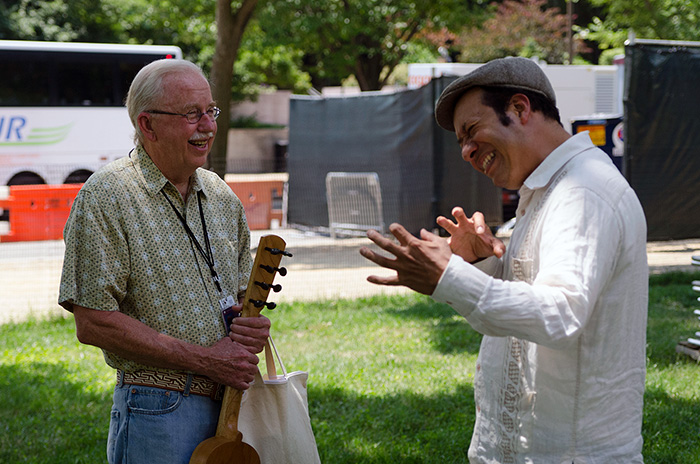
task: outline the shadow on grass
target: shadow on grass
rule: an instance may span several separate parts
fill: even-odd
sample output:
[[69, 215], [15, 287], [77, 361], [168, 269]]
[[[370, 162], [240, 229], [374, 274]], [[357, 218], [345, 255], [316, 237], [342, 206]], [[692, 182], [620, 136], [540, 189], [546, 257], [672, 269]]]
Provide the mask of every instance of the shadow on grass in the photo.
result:
[[[456, 313], [451, 307], [445, 304], [436, 302], [426, 296], [416, 294], [412, 295], [388, 297], [388, 301], [395, 303], [389, 304], [384, 311], [391, 316], [408, 320], [423, 321], [433, 321], [426, 329], [430, 332], [430, 336], [434, 349], [438, 352], [444, 354], [452, 354], [465, 353], [473, 355], [477, 354], [481, 343], [482, 335], [471, 328], [464, 318]], [[387, 301], [387, 297], [383, 297], [383, 301]], [[367, 303], [372, 300], [363, 300]]]
[[[416, 321], [428, 332], [433, 348], [441, 354], [457, 354], [462, 353], [476, 355], [480, 346], [482, 335], [472, 329], [465, 319], [446, 304], [436, 302], [424, 295], [415, 293], [406, 295], [386, 295], [361, 298], [354, 300], [338, 300], [326, 302], [315, 302], [307, 304], [304, 310], [311, 315], [316, 314], [331, 320], [333, 317], [328, 308], [336, 306], [341, 307], [341, 311], [346, 311], [350, 308], [362, 308], [364, 312], [370, 313], [382, 318], [387, 317], [401, 320]], [[294, 304], [290, 305], [285, 303], [278, 305], [282, 312], [293, 312], [297, 310]]]
[[671, 272], [665, 274], [650, 276], [648, 323], [647, 332], [647, 354], [650, 364], [665, 367], [675, 363], [680, 359], [695, 363], [690, 357], [679, 355], [674, 351], [678, 342], [695, 336], [695, 332], [700, 330], [700, 322], [692, 310], [700, 309], [700, 302], [696, 301], [700, 294], [692, 290], [691, 284], [692, 280], [700, 280], [700, 273]]
[[698, 429], [697, 420], [700, 415], [700, 405], [698, 401], [672, 396], [663, 390], [646, 388], [645, 398], [643, 432], [644, 438], [644, 455], [646, 464], [684, 464], [700, 462], [700, 442], [698, 438]]
[[466, 453], [470, 441], [474, 418], [473, 390], [471, 385], [463, 384], [458, 387], [456, 392], [429, 397], [411, 393], [404, 393], [385, 397], [361, 396], [356, 393], [333, 388], [321, 390], [310, 388], [310, 415], [322, 463], [338, 464], [396, 464], [467, 463]]
[[0, 365], [0, 463], [11, 463], [53, 464], [62, 463], [97, 463], [106, 461], [106, 436], [108, 428], [111, 399], [102, 392], [89, 393], [83, 390], [86, 379], [69, 380], [70, 373], [59, 364], [47, 363], [27, 363], [22, 365]]
[[464, 318], [456, 313], [451, 307], [445, 304], [435, 302], [427, 297], [420, 297], [412, 305], [402, 310], [393, 309], [389, 312], [401, 317], [420, 320], [425, 319], [434, 319], [435, 321], [430, 328], [432, 341], [434, 349], [443, 354], [450, 354], [465, 353], [476, 355], [480, 346], [482, 335], [471, 328]]

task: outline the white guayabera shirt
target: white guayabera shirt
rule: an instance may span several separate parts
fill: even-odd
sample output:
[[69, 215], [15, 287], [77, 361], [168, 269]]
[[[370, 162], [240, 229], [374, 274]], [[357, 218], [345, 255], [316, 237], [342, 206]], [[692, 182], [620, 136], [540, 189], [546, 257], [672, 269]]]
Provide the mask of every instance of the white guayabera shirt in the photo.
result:
[[560, 146], [528, 177], [520, 191], [521, 198], [517, 214], [517, 223], [504, 258], [492, 257], [474, 266], [454, 255], [432, 296], [436, 301], [448, 303], [478, 331], [484, 334], [477, 363], [475, 379], [476, 421], [469, 452], [470, 463], [573, 463], [580, 464], [642, 463], [642, 439], [641, 432], [644, 383], [648, 280], [645, 217], [636, 195], [605, 153], [593, 146], [587, 133], [577, 134]]

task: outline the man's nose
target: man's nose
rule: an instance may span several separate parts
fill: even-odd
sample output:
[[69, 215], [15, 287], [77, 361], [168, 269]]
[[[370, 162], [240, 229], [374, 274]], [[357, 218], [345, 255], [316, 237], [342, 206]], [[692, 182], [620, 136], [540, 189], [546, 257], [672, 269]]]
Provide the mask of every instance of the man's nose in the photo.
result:
[[470, 140], [462, 144], [462, 149], [461, 153], [462, 157], [465, 161], [470, 162], [475, 155], [477, 147], [475, 143]]
[[213, 118], [206, 113], [205, 112], [198, 123], [199, 127], [198, 128], [202, 131], [206, 132], [211, 131], [215, 131], [217, 127], [217, 123]]

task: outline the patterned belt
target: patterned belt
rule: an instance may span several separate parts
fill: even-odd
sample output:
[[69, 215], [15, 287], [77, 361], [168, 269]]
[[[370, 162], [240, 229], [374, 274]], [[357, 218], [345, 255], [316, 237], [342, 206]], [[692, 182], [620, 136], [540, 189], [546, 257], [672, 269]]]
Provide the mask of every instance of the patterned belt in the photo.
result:
[[146, 370], [142, 370], [133, 372], [126, 372], [118, 369], [117, 374], [117, 385], [125, 384], [157, 388], [180, 392], [184, 392], [190, 378], [189, 393], [197, 395], [209, 397], [213, 400], [222, 400], [224, 391], [224, 385], [219, 384], [204, 376], [181, 373], [170, 373]]

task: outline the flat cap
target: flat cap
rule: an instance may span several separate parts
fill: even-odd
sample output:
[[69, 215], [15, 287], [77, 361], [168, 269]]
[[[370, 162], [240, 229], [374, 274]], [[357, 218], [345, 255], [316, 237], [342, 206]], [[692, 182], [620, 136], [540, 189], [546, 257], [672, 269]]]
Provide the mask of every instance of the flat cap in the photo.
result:
[[454, 112], [457, 102], [465, 92], [474, 87], [510, 87], [533, 91], [542, 94], [556, 105], [556, 95], [547, 77], [538, 64], [529, 59], [521, 57], [508, 57], [493, 60], [479, 67], [473, 71], [459, 78], [446, 87], [438, 99], [435, 110], [435, 116], [439, 125], [446, 130], [455, 131], [453, 120]]

